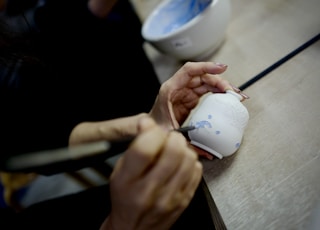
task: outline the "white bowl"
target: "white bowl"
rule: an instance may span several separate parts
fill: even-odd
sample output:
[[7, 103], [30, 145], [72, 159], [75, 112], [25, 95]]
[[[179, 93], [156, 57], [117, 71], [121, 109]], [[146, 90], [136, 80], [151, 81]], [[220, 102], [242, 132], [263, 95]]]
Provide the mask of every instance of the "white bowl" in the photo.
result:
[[[162, 53], [183, 61], [198, 61], [203, 60], [214, 52], [222, 43], [225, 37], [227, 27], [231, 14], [230, 0], [164, 0], [154, 9], [144, 22], [142, 28], [142, 37]], [[195, 8], [192, 4], [203, 5], [199, 8]]]

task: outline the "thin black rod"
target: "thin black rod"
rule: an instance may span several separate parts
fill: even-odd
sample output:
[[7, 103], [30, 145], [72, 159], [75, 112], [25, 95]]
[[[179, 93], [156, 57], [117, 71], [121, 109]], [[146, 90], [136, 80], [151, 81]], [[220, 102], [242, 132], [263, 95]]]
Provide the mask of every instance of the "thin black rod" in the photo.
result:
[[262, 78], [275, 69], [293, 57], [308, 47], [316, 42], [320, 39], [320, 33], [308, 41], [282, 58], [278, 61], [273, 64], [269, 67], [246, 82], [239, 87], [238, 87], [240, 90], [244, 90], [245, 89]]

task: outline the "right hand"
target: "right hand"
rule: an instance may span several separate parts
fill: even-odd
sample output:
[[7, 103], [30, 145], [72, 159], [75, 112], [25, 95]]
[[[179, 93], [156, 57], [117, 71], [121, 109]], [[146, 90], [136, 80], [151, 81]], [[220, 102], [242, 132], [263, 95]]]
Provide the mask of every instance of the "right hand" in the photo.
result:
[[118, 161], [110, 178], [110, 182], [112, 209], [110, 214], [99, 230], [114, 229], [160, 230], [169, 229], [183, 212], [189, 204], [200, 182], [203, 170], [202, 165], [198, 160], [197, 153], [189, 147], [184, 137], [178, 132], [169, 132], [160, 127], [151, 118], [145, 118], [140, 120], [139, 127], [139, 134], [126, 151]]

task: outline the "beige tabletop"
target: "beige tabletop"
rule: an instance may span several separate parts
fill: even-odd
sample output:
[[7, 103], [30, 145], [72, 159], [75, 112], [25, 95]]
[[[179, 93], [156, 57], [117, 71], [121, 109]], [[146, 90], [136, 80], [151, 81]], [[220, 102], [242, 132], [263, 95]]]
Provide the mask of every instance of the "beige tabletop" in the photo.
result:
[[[228, 71], [223, 75], [235, 85], [239, 86], [285, 56], [320, 32], [320, 0], [292, 0], [288, 1], [278, 0], [231, 0], [232, 16], [226, 32], [225, 41], [218, 51], [211, 56], [208, 60], [229, 64]], [[158, 52], [150, 44], [146, 43], [145, 46], [147, 53], [153, 63], [161, 81], [163, 81], [170, 77], [181, 65], [181, 63]], [[144, 21], [148, 14], [163, 0], [131, 0], [142, 21]]]
[[244, 102], [250, 113], [250, 118], [248, 126], [245, 132], [243, 143], [238, 152], [232, 156], [221, 160], [203, 161], [205, 170], [204, 175], [205, 179], [224, 220], [229, 229], [306, 229], [310, 221], [310, 215], [318, 200], [320, 201], [320, 74], [319, 69], [320, 41], [313, 45], [249, 87], [246, 91], [252, 98]]
[[[228, 27], [225, 41], [218, 51], [208, 59], [228, 64], [228, 70], [222, 75], [234, 85], [243, 86], [244, 90], [251, 98], [243, 103], [249, 110], [250, 118], [240, 150], [230, 157], [211, 161], [203, 160], [205, 180], [228, 229], [303, 229], [310, 230], [320, 229], [311, 227], [313, 213], [320, 200], [320, 45], [319, 37], [320, 29], [320, 0], [232, 0], [232, 18]], [[160, 81], [164, 81], [181, 66], [180, 62], [161, 54], [148, 44], [145, 44], [146, 51], [158, 74]], [[132, 0], [142, 21], [161, 0]]]

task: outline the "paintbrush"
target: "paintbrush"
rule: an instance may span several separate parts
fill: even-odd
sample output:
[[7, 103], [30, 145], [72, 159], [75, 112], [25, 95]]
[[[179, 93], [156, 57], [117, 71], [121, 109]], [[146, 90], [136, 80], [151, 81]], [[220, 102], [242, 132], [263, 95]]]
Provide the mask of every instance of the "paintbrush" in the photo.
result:
[[[46, 150], [36, 152], [14, 155], [8, 158], [3, 167], [3, 170], [11, 172], [15, 171], [26, 172], [37, 172], [43, 174], [54, 174], [60, 171], [72, 171], [80, 169], [84, 167], [89, 167], [99, 162], [102, 162], [109, 158], [121, 153], [126, 150], [133, 139], [117, 142], [101, 141], [82, 144], [76, 146], [59, 148], [58, 149]], [[194, 125], [193, 126], [180, 127], [171, 131], [181, 132], [185, 136], [187, 136], [188, 131], [195, 129]]]

